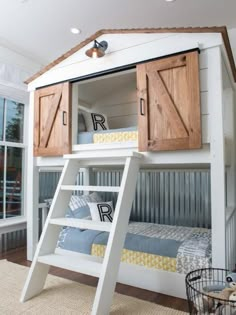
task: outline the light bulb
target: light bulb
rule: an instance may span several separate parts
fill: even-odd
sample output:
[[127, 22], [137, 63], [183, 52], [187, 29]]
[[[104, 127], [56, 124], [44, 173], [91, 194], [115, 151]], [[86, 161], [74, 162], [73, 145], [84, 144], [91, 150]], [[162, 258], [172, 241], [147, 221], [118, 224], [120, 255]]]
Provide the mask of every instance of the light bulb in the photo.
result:
[[97, 49], [94, 49], [92, 53], [92, 58], [97, 58]]
[[77, 28], [73, 27], [70, 28], [71, 33], [76, 34], [80, 34], [81, 32], [82, 31]]

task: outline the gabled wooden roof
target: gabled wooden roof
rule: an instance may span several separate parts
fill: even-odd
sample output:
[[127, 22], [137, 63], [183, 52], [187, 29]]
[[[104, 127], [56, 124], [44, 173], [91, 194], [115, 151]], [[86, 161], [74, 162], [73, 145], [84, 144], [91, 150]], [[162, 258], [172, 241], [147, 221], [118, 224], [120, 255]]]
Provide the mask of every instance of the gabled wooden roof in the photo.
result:
[[193, 27], [183, 28], [185, 27], [177, 28], [154, 28], [132, 29], [105, 29], [97, 31], [97, 32], [71, 49], [67, 52], [49, 64], [25, 81], [26, 84], [28, 84], [61, 62], [79, 50], [86, 45], [100, 36], [104, 34], [119, 34], [142, 33], [221, 33], [222, 35], [228, 56], [232, 71], [235, 82], [236, 82], [236, 71], [234, 59], [228, 35], [227, 28], [224, 26], [218, 27], [214, 26], [212, 27]]

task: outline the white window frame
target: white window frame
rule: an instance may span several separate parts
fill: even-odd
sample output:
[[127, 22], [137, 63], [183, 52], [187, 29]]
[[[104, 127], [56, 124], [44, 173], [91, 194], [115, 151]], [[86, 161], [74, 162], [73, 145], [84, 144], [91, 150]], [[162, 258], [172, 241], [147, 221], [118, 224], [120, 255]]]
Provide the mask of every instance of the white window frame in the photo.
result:
[[[29, 98], [28, 93], [24, 91], [20, 91], [18, 94], [15, 89], [11, 90], [4, 94], [0, 89], [0, 97], [4, 99], [4, 104], [5, 106], [6, 99], [12, 101], [24, 104], [24, 110], [23, 133], [23, 141], [22, 143], [6, 141], [0, 141], [0, 146], [3, 146], [5, 148], [4, 155], [4, 161], [8, 160], [7, 159], [7, 152], [6, 148], [11, 147], [22, 148], [22, 196], [21, 211], [21, 215], [16, 217], [6, 218], [6, 211], [5, 206], [6, 208], [5, 201], [3, 207], [4, 218], [0, 220], [0, 235], [6, 233], [26, 228], [26, 218], [27, 214], [25, 210], [26, 209], [25, 205], [26, 201], [26, 194], [27, 188], [26, 190], [27, 180], [26, 182], [27, 174], [27, 160], [28, 138], [28, 128], [27, 128], [29, 120], [28, 116], [29, 114]], [[4, 200], [6, 200], [6, 168], [8, 166], [4, 162], [4, 179], [3, 177], [4, 185]], [[5, 135], [6, 129], [5, 131], [6, 121], [6, 109], [4, 112], [4, 122], [3, 139], [5, 139]]]

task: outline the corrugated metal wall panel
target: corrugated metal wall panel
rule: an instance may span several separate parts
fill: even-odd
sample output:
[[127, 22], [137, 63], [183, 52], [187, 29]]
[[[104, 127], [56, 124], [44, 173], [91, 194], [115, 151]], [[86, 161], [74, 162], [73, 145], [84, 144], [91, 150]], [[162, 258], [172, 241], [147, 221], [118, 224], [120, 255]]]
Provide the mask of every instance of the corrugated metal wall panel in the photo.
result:
[[[174, 225], [195, 226], [211, 228], [210, 179], [210, 170], [204, 170], [141, 170], [138, 177], [137, 187], [130, 220]], [[60, 172], [40, 173], [40, 201], [53, 197], [60, 175]], [[3, 251], [22, 246], [26, 244], [26, 230], [3, 234], [0, 239], [0, 250]], [[103, 185], [119, 185], [122, 177], [122, 170], [96, 170], [94, 176], [94, 184]], [[117, 193], [102, 193], [104, 200], [113, 200], [115, 205], [117, 197]], [[79, 172], [77, 180], [77, 184], [83, 184], [83, 173]]]
[[[210, 229], [211, 223], [210, 183], [210, 170], [153, 170], [141, 170], [138, 177], [137, 187], [131, 215], [131, 220], [164, 224], [192, 226], [206, 227]], [[119, 185], [122, 177], [122, 170], [102, 170], [96, 169], [94, 176], [94, 184], [101, 185]], [[51, 197], [54, 193], [57, 182], [59, 178], [59, 173], [41, 173], [40, 178], [40, 200]], [[102, 195], [105, 200], [113, 200], [115, 205], [117, 194], [104, 192]], [[83, 184], [83, 173], [78, 174], [77, 184]]]
[[[164, 224], [192, 226], [207, 227], [208, 229], [211, 225], [211, 220], [210, 181], [210, 174], [209, 170], [170, 171], [154, 170], [141, 170], [138, 177], [136, 193], [131, 214], [131, 220]], [[98, 185], [119, 185], [122, 173], [120, 170], [114, 171], [104, 171], [96, 170], [96, 178]], [[103, 193], [105, 200], [112, 200], [115, 204], [117, 194]]]
[[21, 247], [26, 245], [26, 229], [22, 230], [21, 230], [8, 233], [1, 235], [0, 236], [0, 252], [4, 252], [9, 250]]
[[61, 172], [40, 172], [39, 175], [39, 202], [43, 202], [46, 199], [52, 198], [55, 192], [56, 187], [60, 177]]

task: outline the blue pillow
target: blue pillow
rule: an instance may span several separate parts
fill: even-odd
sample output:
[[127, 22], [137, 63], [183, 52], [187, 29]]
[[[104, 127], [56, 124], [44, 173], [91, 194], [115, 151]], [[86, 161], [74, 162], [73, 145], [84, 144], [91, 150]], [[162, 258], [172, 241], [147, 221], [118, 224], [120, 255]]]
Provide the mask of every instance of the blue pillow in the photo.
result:
[[83, 219], [91, 216], [89, 206], [87, 205], [85, 206], [83, 206], [78, 208], [73, 211], [70, 209], [68, 209], [66, 216], [68, 218], [72, 218]]
[[69, 208], [68, 207], [65, 217], [68, 218], [74, 218], [74, 216], [73, 211]]
[[[63, 248], [70, 250], [74, 250], [74, 247], [69, 243], [72, 242], [72, 245], [77, 239], [76, 237], [75, 240], [71, 241], [71, 237], [74, 235], [80, 235], [80, 232], [86, 231], [86, 230], [78, 228], [68, 227], [64, 226], [66, 227], [63, 227], [59, 235], [57, 246]], [[86, 205], [75, 209], [73, 212], [69, 207], [65, 216], [67, 218], [87, 219], [91, 217], [90, 210], [88, 205]]]

